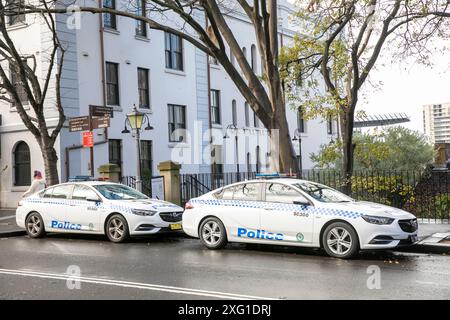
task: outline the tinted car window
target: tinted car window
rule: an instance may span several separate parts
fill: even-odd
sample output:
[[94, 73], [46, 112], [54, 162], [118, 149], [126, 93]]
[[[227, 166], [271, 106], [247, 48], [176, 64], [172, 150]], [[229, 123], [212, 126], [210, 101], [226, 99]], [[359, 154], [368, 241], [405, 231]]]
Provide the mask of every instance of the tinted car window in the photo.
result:
[[68, 199], [70, 196], [71, 192], [73, 188], [73, 185], [60, 185], [62, 186], [57, 186], [53, 188], [52, 198], [64, 199]]
[[79, 185], [75, 185], [72, 195], [72, 199], [77, 200], [85, 200], [88, 198], [98, 198], [98, 195], [90, 188], [86, 186]]
[[271, 202], [288, 203], [292, 204], [294, 201], [298, 201], [307, 202], [307, 200], [297, 191], [289, 186], [277, 183], [266, 183], [266, 187], [265, 194], [267, 202]]
[[224, 188], [214, 194], [214, 197], [218, 199], [228, 200], [232, 200], [233, 198], [233, 194], [235, 190], [235, 187], [227, 187], [225, 188]]
[[233, 200], [241, 200], [252, 201], [259, 200], [259, 197], [261, 188], [261, 184], [259, 183], [244, 183], [246, 184], [241, 184], [235, 187], [236, 188], [233, 194]]
[[51, 198], [53, 191], [54, 188], [49, 188], [45, 190], [41, 193], [41, 196], [44, 198]]

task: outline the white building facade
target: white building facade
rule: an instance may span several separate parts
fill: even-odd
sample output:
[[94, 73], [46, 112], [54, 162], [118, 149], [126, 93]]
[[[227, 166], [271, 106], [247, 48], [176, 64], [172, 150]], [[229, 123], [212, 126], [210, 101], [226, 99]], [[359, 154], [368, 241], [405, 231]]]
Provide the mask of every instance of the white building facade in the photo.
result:
[[[90, 175], [92, 165], [96, 174], [99, 166], [108, 163], [114, 163], [120, 166], [122, 176], [136, 176], [136, 145], [132, 134], [123, 134], [126, 116], [135, 105], [139, 111], [147, 115], [153, 130], [141, 131], [141, 165], [144, 175], [158, 176], [157, 164], [163, 161], [170, 160], [182, 163], [182, 173], [207, 173], [213, 170], [226, 172], [263, 171], [267, 152], [264, 142], [267, 136], [266, 131], [222, 67], [209, 59], [201, 50], [173, 35], [143, 27], [130, 18], [86, 13], [68, 22], [69, 15], [56, 15], [59, 37], [67, 46], [61, 80], [61, 97], [67, 118], [88, 115], [90, 105], [104, 105], [113, 107], [114, 115], [108, 130], [95, 129], [94, 163], [90, 163], [89, 149], [82, 147], [81, 132], [69, 132], [67, 124], [63, 127], [55, 147], [59, 156], [58, 165], [61, 182], [75, 175]], [[2, 101], [0, 130], [1, 148], [1, 187], [0, 206], [13, 208], [30, 183], [32, 170], [44, 170], [42, 156], [34, 137], [29, 133], [12, 107]], [[301, 129], [301, 149], [303, 170], [313, 168], [309, 156], [336, 135], [337, 127], [335, 122], [328, 123], [322, 119], [303, 121], [298, 111], [289, 109], [287, 113], [291, 136], [297, 128]], [[28, 15], [24, 21], [11, 25], [10, 33], [21, 52], [42, 57], [42, 66], [45, 66], [43, 55], [48, 47], [48, 34], [43, 23], [38, 23]], [[227, 19], [237, 39], [257, 73], [262, 74], [253, 27], [242, 13], [235, 12], [228, 15]], [[286, 46], [295, 34], [289, 27], [288, 15], [294, 13], [287, 2], [280, 1], [280, 43]], [[50, 128], [56, 124], [57, 114], [53, 105], [54, 94], [49, 99], [46, 116]], [[97, 1], [85, 0], [80, 6], [99, 6]], [[247, 142], [245, 136], [257, 137], [253, 142]], [[104, 0], [104, 6], [113, 5], [114, 1]], [[295, 151], [299, 152], [298, 142], [294, 142]], [[179, 129], [186, 129], [186, 134], [179, 134]], [[44, 67], [36, 72], [45, 73]], [[122, 8], [116, 0], [116, 8]]]

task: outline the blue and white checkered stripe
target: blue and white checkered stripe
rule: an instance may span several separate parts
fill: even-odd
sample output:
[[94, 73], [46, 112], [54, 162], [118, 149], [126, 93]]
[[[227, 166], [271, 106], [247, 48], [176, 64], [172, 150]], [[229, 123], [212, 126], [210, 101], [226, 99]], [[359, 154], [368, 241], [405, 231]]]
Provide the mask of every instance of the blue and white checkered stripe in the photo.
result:
[[[81, 207], [92, 207], [94, 203], [84, 201], [82, 200], [64, 199], [46, 198], [48, 199], [34, 198], [27, 198], [22, 201], [30, 203], [42, 203], [50, 205], [67, 205], [65, 206], [73, 205]], [[131, 213], [132, 208], [124, 205], [115, 204], [111, 204], [108, 206], [106, 206], [102, 203], [97, 202], [95, 205], [98, 209], [110, 209], [113, 211], [115, 211], [127, 213]]]
[[226, 200], [214, 199], [194, 199], [190, 201], [194, 204], [195, 203], [212, 206], [228, 206], [242, 208], [253, 208], [257, 209], [266, 208], [271, 208], [275, 210], [284, 211], [296, 211], [301, 210], [307, 213], [321, 215], [333, 216], [337, 216], [355, 219], [361, 216], [361, 214], [357, 212], [345, 210], [329, 208], [311, 207], [292, 204], [282, 203], [275, 203], [259, 201]]

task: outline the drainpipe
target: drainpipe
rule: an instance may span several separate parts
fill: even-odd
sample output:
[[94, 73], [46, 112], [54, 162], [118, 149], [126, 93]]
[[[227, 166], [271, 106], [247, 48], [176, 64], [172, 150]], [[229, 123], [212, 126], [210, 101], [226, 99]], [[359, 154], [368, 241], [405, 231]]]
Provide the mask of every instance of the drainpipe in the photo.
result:
[[[99, 20], [99, 29], [100, 51], [101, 78], [102, 86], [102, 99], [103, 105], [106, 105], [106, 91], [105, 82], [106, 84], [105, 75], [105, 69], [104, 46], [104, 36], [102, 20], [102, 14], [98, 14]], [[65, 160], [66, 182], [70, 175], [70, 150], [82, 149], [84, 145], [73, 145], [65, 148], [65, 156], [66, 162]], [[94, 143], [94, 146], [100, 145], [108, 143], [108, 128], [104, 128], [104, 140], [100, 141]], [[98, 6], [101, 10], [102, 5], [102, 1], [100, 0], [98, 2]], [[91, 166], [95, 165], [91, 162]]]

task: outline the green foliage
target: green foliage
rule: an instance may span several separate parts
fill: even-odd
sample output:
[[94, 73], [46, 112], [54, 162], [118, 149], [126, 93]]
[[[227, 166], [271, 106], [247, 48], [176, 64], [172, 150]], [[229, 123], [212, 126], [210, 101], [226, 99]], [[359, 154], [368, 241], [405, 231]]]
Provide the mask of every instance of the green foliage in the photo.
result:
[[358, 197], [367, 201], [372, 201], [396, 207], [403, 207], [405, 203], [414, 201], [414, 189], [405, 176], [399, 175], [372, 175], [366, 176], [365, 174], [357, 175], [352, 176], [352, 193], [358, 195]]
[[[355, 170], [420, 170], [434, 161], [434, 151], [433, 146], [427, 143], [423, 135], [415, 131], [402, 127], [398, 126], [384, 129], [379, 134], [359, 133], [355, 133], [353, 141], [356, 145], [354, 153], [354, 166]], [[309, 156], [317, 168], [339, 168], [342, 162], [342, 143], [339, 141], [334, 141], [327, 145], [322, 145], [319, 152]]]
[[434, 198], [434, 202], [436, 210], [436, 217], [440, 219], [448, 219], [450, 214], [450, 195], [448, 194], [442, 194], [440, 195], [439, 195]]

